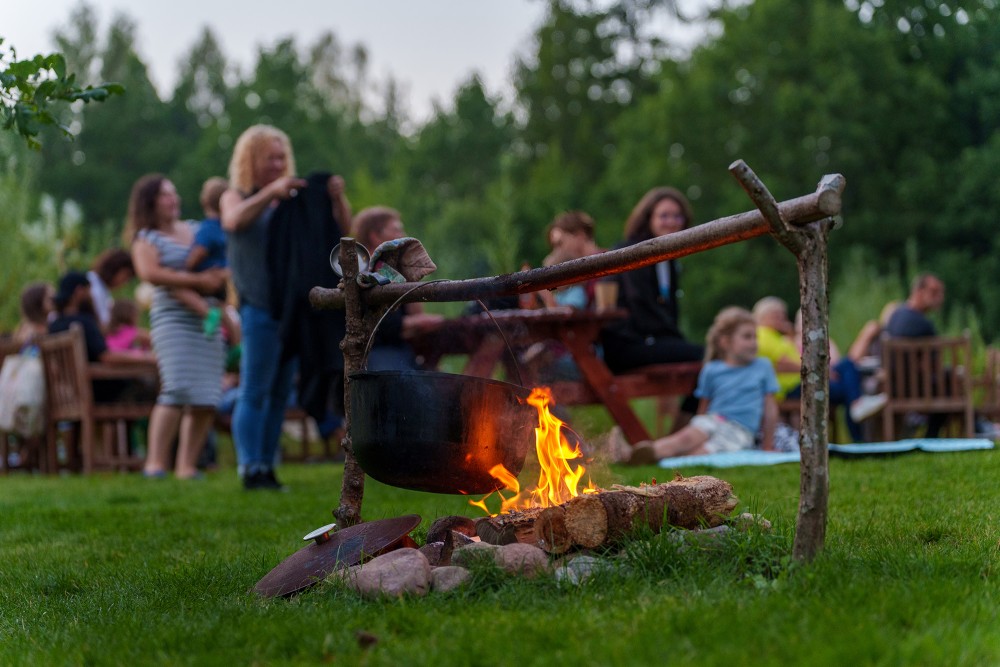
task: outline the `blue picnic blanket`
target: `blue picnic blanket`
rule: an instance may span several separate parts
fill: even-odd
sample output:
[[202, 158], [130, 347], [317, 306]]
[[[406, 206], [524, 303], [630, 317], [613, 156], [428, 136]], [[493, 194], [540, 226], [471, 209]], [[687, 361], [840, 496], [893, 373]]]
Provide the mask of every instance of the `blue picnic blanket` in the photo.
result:
[[[953, 452], [994, 449], [994, 441], [984, 438], [977, 439], [911, 439], [892, 442], [853, 444], [830, 444], [829, 449], [831, 455], [849, 458], [897, 454], [914, 451], [936, 452]], [[799, 452], [781, 452], [757, 450], [743, 450], [743, 451], [669, 458], [659, 461], [660, 468], [672, 468], [699, 466], [722, 468], [745, 466], [764, 466], [785, 463], [800, 462]]]

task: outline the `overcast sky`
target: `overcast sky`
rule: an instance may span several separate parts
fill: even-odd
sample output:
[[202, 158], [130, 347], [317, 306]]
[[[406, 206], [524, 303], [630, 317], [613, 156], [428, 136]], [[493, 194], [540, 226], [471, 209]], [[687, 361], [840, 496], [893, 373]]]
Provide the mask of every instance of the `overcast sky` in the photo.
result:
[[[244, 71], [251, 66], [258, 46], [274, 44], [279, 38], [294, 36], [300, 49], [311, 44], [325, 31], [332, 31], [345, 48], [360, 43], [368, 48], [371, 75], [382, 81], [390, 72], [404, 87], [412, 119], [419, 122], [430, 113], [432, 98], [447, 104], [458, 84], [474, 71], [479, 71], [489, 92], [507, 91], [514, 55], [528, 48], [533, 30], [543, 18], [545, 3], [540, 0], [249, 0], [234, 3], [228, 0], [89, 0], [97, 15], [102, 40], [113, 16], [122, 11], [137, 23], [137, 48], [161, 94], [169, 94], [175, 81], [178, 60], [190, 49], [205, 24], [212, 27], [228, 59], [239, 63]], [[66, 26], [71, 11], [80, 5], [79, 0], [4, 0], [0, 20], [0, 38], [17, 49], [20, 59], [54, 49], [51, 36], [55, 28]]]

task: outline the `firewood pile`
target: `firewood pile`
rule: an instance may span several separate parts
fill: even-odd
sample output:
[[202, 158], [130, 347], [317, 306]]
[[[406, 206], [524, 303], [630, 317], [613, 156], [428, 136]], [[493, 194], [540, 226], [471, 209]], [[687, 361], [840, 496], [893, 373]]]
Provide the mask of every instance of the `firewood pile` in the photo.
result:
[[729, 483], [711, 476], [679, 477], [669, 482], [629, 486], [615, 485], [610, 489], [584, 495], [550, 508], [532, 508], [475, 520], [457, 516], [441, 517], [430, 526], [425, 545], [417, 547], [413, 540], [405, 540], [401, 547], [361, 565], [337, 571], [332, 576], [365, 597], [397, 597], [405, 594], [418, 595], [455, 589], [470, 580], [469, 566], [486, 559], [512, 575], [531, 577], [553, 574], [558, 579], [578, 584], [597, 569], [611, 564], [606, 555], [614, 550], [610, 548], [640, 531], [655, 534], [670, 528], [673, 539], [704, 545], [733, 529], [746, 530], [752, 524], [769, 530], [770, 524], [764, 519], [747, 514], [731, 517], [738, 501]]

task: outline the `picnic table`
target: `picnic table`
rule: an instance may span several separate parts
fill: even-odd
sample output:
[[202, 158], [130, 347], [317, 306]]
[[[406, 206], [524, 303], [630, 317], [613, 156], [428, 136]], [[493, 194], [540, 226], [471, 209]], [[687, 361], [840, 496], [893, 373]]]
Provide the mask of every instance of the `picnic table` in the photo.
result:
[[[507, 310], [484, 313], [447, 320], [434, 329], [420, 332], [410, 342], [427, 367], [436, 368], [442, 357], [451, 354], [469, 355], [461, 373], [481, 377], [493, 377], [498, 365], [503, 365], [508, 380], [530, 387], [544, 384], [551, 388], [555, 405], [601, 404], [606, 408], [631, 443], [650, 439], [650, 433], [629, 404], [630, 399], [643, 396], [683, 396], [693, 391], [701, 366], [699, 362], [655, 365], [634, 370], [622, 375], [614, 375], [597, 352], [600, 332], [607, 323], [627, 317], [626, 310], [614, 310], [599, 312], [561, 307], [528, 310]], [[545, 367], [519, 354], [536, 344], [560, 343], [570, 355], [579, 372], [579, 378], [543, 382]], [[516, 366], [507, 349], [507, 341], [518, 358]]]

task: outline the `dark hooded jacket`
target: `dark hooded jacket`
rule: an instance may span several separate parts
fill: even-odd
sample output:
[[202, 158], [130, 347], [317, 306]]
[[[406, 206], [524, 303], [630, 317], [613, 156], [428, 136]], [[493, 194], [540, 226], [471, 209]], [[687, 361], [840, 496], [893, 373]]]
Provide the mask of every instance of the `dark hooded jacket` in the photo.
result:
[[299, 356], [299, 405], [315, 418], [320, 419], [326, 414], [328, 397], [332, 383], [341, 379], [344, 363], [339, 345], [346, 331], [344, 310], [314, 310], [309, 303], [309, 292], [314, 286], [335, 287], [339, 279], [330, 266], [329, 256], [332, 249], [346, 233], [343, 222], [334, 218], [327, 184], [330, 174], [317, 172], [307, 176], [308, 185], [295, 196], [281, 202], [275, 210], [268, 232], [267, 258], [270, 281], [271, 314], [280, 322], [279, 330], [283, 359]]

